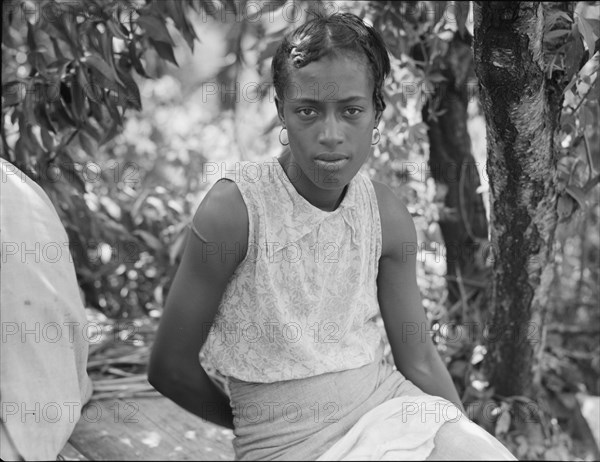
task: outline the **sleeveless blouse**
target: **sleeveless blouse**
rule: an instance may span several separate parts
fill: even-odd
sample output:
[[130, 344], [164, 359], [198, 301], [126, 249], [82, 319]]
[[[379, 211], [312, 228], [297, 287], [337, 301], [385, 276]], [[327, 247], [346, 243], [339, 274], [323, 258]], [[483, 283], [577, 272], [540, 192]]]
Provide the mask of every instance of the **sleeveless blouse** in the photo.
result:
[[[222, 177], [236, 183], [247, 208], [249, 225], [247, 253], [230, 278], [202, 351], [205, 361], [224, 375], [248, 382], [268, 383], [310, 377], [325, 373], [358, 368], [376, 360], [382, 337], [374, 319], [379, 312], [376, 281], [382, 245], [380, 216], [374, 188], [369, 178], [360, 171], [349, 183], [344, 198], [335, 211], [327, 212], [312, 205], [298, 193], [277, 159], [273, 157], [270, 162], [240, 162], [237, 170]], [[223, 254], [236, 250], [220, 249]]]

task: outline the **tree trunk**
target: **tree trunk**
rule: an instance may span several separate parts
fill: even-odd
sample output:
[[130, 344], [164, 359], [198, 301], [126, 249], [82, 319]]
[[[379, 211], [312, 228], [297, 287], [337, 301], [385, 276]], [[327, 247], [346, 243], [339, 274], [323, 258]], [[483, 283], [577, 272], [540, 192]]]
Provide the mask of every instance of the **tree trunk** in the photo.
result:
[[481, 195], [477, 191], [480, 185], [480, 180], [476, 164], [472, 154], [470, 137], [467, 128], [467, 110], [470, 94], [467, 77], [473, 76], [473, 61], [469, 34], [465, 40], [456, 32], [447, 52], [431, 69], [440, 73], [447, 79], [435, 85], [435, 92], [424, 106], [422, 113], [423, 119], [428, 125], [428, 134], [430, 145], [429, 165], [438, 189], [445, 190], [444, 209], [440, 214], [439, 222], [446, 249], [446, 253], [449, 299], [450, 306], [460, 306], [462, 315], [448, 314], [453, 318], [463, 322], [480, 318], [477, 313], [466, 313], [467, 292], [471, 293], [473, 288], [462, 283], [463, 279], [470, 280], [478, 280], [485, 273], [484, 260], [475, 258], [481, 251], [481, 246], [487, 241], [488, 229], [486, 214]]
[[476, 73], [479, 79], [481, 100], [486, 117], [488, 152], [487, 170], [490, 183], [491, 217], [491, 240], [494, 260], [491, 300], [492, 318], [486, 339], [488, 352], [485, 359], [484, 370], [496, 392], [501, 396], [522, 395], [531, 396], [539, 376], [539, 356], [543, 349], [543, 327], [549, 291], [553, 279], [554, 235], [557, 224], [556, 153], [554, 142], [562, 105], [562, 83], [545, 77], [543, 43], [544, 9], [540, 2], [476, 2], [474, 6], [474, 52]]

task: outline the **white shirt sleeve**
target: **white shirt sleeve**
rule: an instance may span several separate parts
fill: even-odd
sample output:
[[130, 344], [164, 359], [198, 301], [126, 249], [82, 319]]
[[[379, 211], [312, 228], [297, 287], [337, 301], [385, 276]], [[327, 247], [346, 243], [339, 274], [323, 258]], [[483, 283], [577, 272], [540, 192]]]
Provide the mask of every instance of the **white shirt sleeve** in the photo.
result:
[[86, 371], [88, 345], [85, 310], [80, 295], [66, 232], [49, 198], [39, 186], [9, 162], [0, 158], [0, 222], [1, 262], [0, 271], [1, 341], [0, 358], [1, 442], [0, 457], [5, 460], [14, 459], [16, 454], [27, 460], [54, 460], [68, 440], [81, 414], [82, 406], [88, 401], [92, 391], [92, 385]]

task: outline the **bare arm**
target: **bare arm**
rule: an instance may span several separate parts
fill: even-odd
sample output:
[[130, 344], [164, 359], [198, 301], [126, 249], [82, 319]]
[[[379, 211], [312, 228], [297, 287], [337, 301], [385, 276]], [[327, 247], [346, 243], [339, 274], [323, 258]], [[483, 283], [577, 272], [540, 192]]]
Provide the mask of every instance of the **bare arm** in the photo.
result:
[[[210, 379], [200, 364], [198, 355], [207, 337], [229, 279], [246, 254], [248, 233], [248, 217], [245, 204], [236, 185], [228, 181], [219, 181], [212, 187], [198, 209], [194, 218], [194, 224], [204, 240], [192, 233], [189, 237], [181, 262], [170, 289], [150, 359], [148, 379], [156, 389], [182, 407], [202, 418], [233, 429], [233, 416], [228, 399]], [[233, 249], [237, 245], [240, 250], [235, 255], [222, 253], [219, 249]]]
[[422, 304], [416, 277], [416, 261], [417, 239], [414, 223], [410, 214], [404, 205], [387, 186], [374, 181], [382, 225], [382, 253], [379, 264], [379, 272], [377, 281], [380, 309], [396, 366], [401, 373], [423, 391], [428, 394], [442, 397], [452, 402], [465, 412], [452, 380], [428, 333], [428, 322]]

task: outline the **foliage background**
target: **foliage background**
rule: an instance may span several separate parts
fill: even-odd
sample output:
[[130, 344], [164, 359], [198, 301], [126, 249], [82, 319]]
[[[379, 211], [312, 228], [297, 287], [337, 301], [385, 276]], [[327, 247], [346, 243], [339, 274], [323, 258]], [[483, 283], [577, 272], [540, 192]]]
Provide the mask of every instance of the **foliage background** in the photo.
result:
[[[105, 316], [117, 324], [127, 318], [151, 327], [159, 317], [187, 235], [187, 224], [204, 195], [225, 169], [233, 169], [239, 160], [260, 160], [281, 152], [269, 73], [270, 58], [283, 33], [303, 21], [310, 8], [346, 9], [371, 18], [392, 18], [381, 30], [392, 51], [393, 73], [387, 86], [388, 106], [381, 125], [382, 138], [364, 168], [373, 178], [389, 184], [406, 203], [416, 223], [419, 240], [418, 276], [424, 305], [436, 335], [436, 341], [461, 394], [478, 389], [477, 367], [485, 351], [460, 325], [453, 324], [447, 303], [444, 251], [438, 220], [444, 204], [427, 167], [428, 143], [425, 121], [421, 120], [420, 109], [440, 77], [409, 56], [410, 48], [427, 40], [441, 54], [458, 21], [441, 21], [430, 2], [406, 2], [410, 7], [430, 10], [429, 20], [410, 27], [400, 18], [395, 24], [387, 1], [354, 5], [349, 2], [277, 2], [274, 15], [261, 14], [247, 2], [187, 2], [184, 19], [168, 0], [137, 5], [147, 9], [128, 17], [112, 10], [125, 30], [73, 15], [70, 21], [46, 22], [55, 28], [35, 27], [30, 15], [15, 14], [7, 28], [6, 19], [22, 2], [3, 7], [3, 155], [30, 174], [47, 190], [67, 228], [81, 289], [91, 316]], [[549, 41], [571, 33], [570, 48], [558, 53], [549, 66], [568, 70], [574, 80], [566, 94], [559, 173], [568, 192], [560, 202], [554, 291], [548, 311], [548, 327], [535, 335], [545, 335], [544, 383], [552, 399], [538, 404], [548, 418], [543, 425], [512, 431], [510, 406], [521, 398], [481, 395], [481, 403], [491, 399], [497, 409], [485, 425], [521, 458], [593, 459], [594, 449], [579, 447], [586, 429], [576, 415], [581, 394], [600, 395], [599, 297], [600, 205], [596, 178], [599, 169], [597, 61], [591, 59], [598, 36], [598, 2], [579, 2], [577, 13], [587, 21], [576, 20], [570, 30], [547, 35]], [[107, 29], [113, 33], [116, 54], [125, 61], [115, 61], [116, 75], [91, 59], [80, 61], [69, 59], [74, 24], [90, 39], [86, 46], [101, 57]], [[477, 83], [473, 77], [468, 126], [482, 182], [481, 193], [488, 204], [485, 164], [485, 124], [477, 99]], [[106, 90], [98, 107], [79, 97], [75, 82], [82, 78], [99, 81]], [[35, 93], [35, 85], [58, 81], [61, 98], [50, 101], [47, 90]], [[119, 48], [119, 32], [133, 38], [135, 53]], [[96, 114], [97, 124], [76, 117], [78, 113]], [[134, 334], [127, 339], [142, 345], [149, 337]], [[169, 16], [162, 27], [148, 18]], [[581, 73], [577, 55], [590, 69]], [[111, 88], [111, 80], [123, 80], [123, 86]], [[15, 90], [15, 82], [25, 82], [26, 90]], [[101, 8], [113, 3], [91, 2]], [[468, 17], [463, 26], [473, 29]], [[115, 122], [123, 118], [122, 130]], [[25, 2], [34, 11], [35, 2]]]

